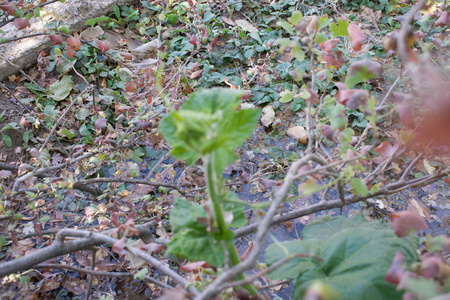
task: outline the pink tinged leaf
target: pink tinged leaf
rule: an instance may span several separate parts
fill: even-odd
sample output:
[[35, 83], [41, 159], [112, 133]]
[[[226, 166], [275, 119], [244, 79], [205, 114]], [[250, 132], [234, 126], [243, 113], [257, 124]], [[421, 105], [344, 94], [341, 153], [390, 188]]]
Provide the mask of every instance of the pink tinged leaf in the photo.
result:
[[392, 157], [399, 148], [399, 144], [397, 143], [396, 142], [393, 146], [387, 141], [386, 141], [381, 144], [375, 149], [375, 152], [383, 156], [383, 158], [388, 159]]
[[390, 267], [387, 272], [386, 276], [385, 277], [385, 281], [396, 285], [399, 284], [402, 276], [405, 271], [404, 267], [405, 263], [403, 255], [401, 251], [398, 251], [395, 256]]
[[405, 211], [392, 213], [391, 217], [392, 219], [392, 228], [394, 229], [395, 233], [398, 237], [405, 237], [411, 232], [419, 230], [424, 230], [428, 228], [428, 226], [424, 220], [414, 211], [409, 209]]
[[16, 11], [16, 9], [10, 4], [3, 4], [7, 2], [2, 2], [4, 3], [0, 5], [0, 9], [12, 16], [14, 16]]
[[201, 70], [197, 70], [193, 72], [190, 76], [190, 79], [194, 79], [201, 76], [204, 71], [204, 69], [199, 69]]
[[120, 223], [119, 225], [119, 221], [116, 213], [113, 213], [111, 217], [111, 221], [115, 227], [119, 227]]
[[75, 34], [74, 37], [71, 37], [66, 39], [66, 43], [75, 50], [77, 51], [80, 50], [81, 46], [81, 42], [77, 34]]
[[208, 263], [204, 261], [199, 261], [197, 262], [187, 263], [187, 264], [180, 266], [179, 270], [183, 272], [188, 272], [186, 273], [194, 272], [198, 272], [200, 268], [205, 268], [209, 267]]
[[333, 67], [339, 70], [344, 63], [345, 62], [345, 58], [344, 55], [342, 51], [338, 51], [335, 53], [323, 53], [321, 57], [322, 61], [326, 62], [326, 65], [328, 69], [331, 69]]
[[355, 62], [351, 64], [348, 71], [348, 75], [351, 76], [351, 75], [355, 75], [363, 71], [368, 75], [369, 75], [373, 78], [377, 78], [382, 76], [382, 74], [383, 68], [381, 64], [372, 60], [368, 59], [364, 59]]
[[162, 253], [165, 249], [165, 245], [154, 243], [150, 243], [141, 247], [141, 250], [143, 250], [151, 253], [158, 254]]
[[132, 55], [129, 53], [120, 53], [120, 56], [125, 60], [132, 60]]
[[100, 130], [104, 130], [102, 129], [106, 128], [107, 124], [107, 119], [102, 118], [98, 118], [95, 123], [94, 125], [96, 129]]
[[338, 87], [339, 90], [341, 91], [346, 90], [346, 88], [345, 83], [341, 82], [339, 82], [335, 83], [335, 86]]
[[31, 148], [30, 151], [30, 155], [35, 158], [36, 158], [40, 156], [40, 152], [39, 150], [35, 148]]
[[105, 41], [105, 42], [98, 41], [97, 44], [98, 47], [102, 53], [107, 51], [111, 49], [110, 48], [109, 43]]
[[241, 173], [239, 177], [240, 179], [241, 183], [245, 184], [249, 183], [248, 173], [244, 171], [244, 172]]
[[258, 181], [258, 184], [262, 191], [266, 191], [272, 187], [273, 186], [278, 186], [282, 184], [281, 182], [273, 180], [262, 178], [261, 177]]
[[420, 298], [419, 298], [415, 295], [412, 293], [408, 292], [404, 294], [402, 298], [402, 300], [420, 300]]
[[365, 39], [365, 35], [357, 25], [353, 23], [350, 23], [347, 28], [351, 45], [353, 49], [353, 50], [357, 51], [361, 50], [362, 45], [362, 41]]
[[368, 90], [360, 89], [348, 89], [344, 90], [340, 90], [337, 95], [337, 99], [340, 103], [345, 105], [350, 108], [355, 109], [362, 105], [366, 103], [369, 97], [369, 92]]
[[199, 66], [199, 61], [198, 61], [194, 63], [191, 68], [191, 71], [195, 71]]
[[406, 103], [402, 103], [404, 104], [397, 105], [397, 107], [401, 121], [404, 126], [409, 129], [413, 129], [415, 127], [415, 123], [414, 112], [410, 104]]
[[55, 46], [56, 45], [61, 45], [62, 43], [62, 37], [59, 33], [59, 35], [50, 35], [49, 38]]
[[437, 278], [439, 274], [440, 266], [441, 264], [445, 266], [445, 261], [441, 254], [439, 253], [434, 253], [422, 259], [421, 266], [421, 272], [423, 277], [428, 278]]
[[337, 44], [340, 40], [339, 38], [334, 38], [336, 39], [330, 39], [318, 45], [322, 48], [321, 49], [330, 54], [332, 53], [332, 50]]
[[334, 138], [335, 134], [331, 126], [329, 125], [322, 125], [321, 127], [322, 135], [327, 139], [331, 141], [334, 141]]
[[122, 238], [114, 244], [113, 243], [112, 250], [120, 255], [123, 255], [127, 254], [127, 251], [124, 250], [124, 246], [127, 244], [127, 240], [126, 238]]
[[434, 25], [436, 27], [444, 27], [449, 25], [449, 12], [447, 11], [442, 11], [440, 14], [439, 18], [436, 21]]
[[191, 36], [189, 36], [189, 43], [195, 46], [197, 43], [197, 36], [193, 35]]
[[152, 126], [152, 122], [150, 121], [139, 120], [132, 123], [137, 127], [137, 129], [141, 130], [149, 128], [153, 127]]
[[309, 94], [310, 92], [310, 96], [307, 100], [308, 103], [314, 104], [318, 104], [319, 102], [319, 98], [316, 92], [314, 91], [312, 91], [308, 89]]
[[70, 58], [74, 57], [75, 53], [76, 53], [73, 48], [68, 45], [66, 47], [66, 53], [69, 58]]
[[27, 27], [30, 27], [30, 24], [28, 19], [24, 18], [15, 18], [14, 21], [14, 23], [17, 29], [20, 30], [21, 30]]

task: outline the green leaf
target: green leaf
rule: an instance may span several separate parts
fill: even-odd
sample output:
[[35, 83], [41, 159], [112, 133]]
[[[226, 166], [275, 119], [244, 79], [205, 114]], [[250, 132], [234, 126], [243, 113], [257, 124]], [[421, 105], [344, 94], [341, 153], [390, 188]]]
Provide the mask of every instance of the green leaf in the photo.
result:
[[292, 91], [288, 90], [287, 90], [280, 93], [280, 97], [279, 102], [283, 103], [287, 103], [291, 101], [292, 101], [294, 95]]
[[290, 39], [286, 38], [281, 38], [276, 41], [276, 44], [280, 45], [279, 53], [282, 54], [283, 54], [285, 49], [292, 46], [294, 42]]
[[57, 81], [51, 85], [50, 86], [49, 90], [53, 93], [49, 96], [51, 97], [56, 101], [61, 101], [65, 99], [70, 93], [72, 91], [73, 83], [73, 79], [71, 75], [66, 75], [59, 81]]
[[61, 134], [65, 136], [70, 140], [77, 136], [76, 134], [75, 134], [71, 131], [67, 129], [62, 129], [61, 132]]
[[239, 99], [242, 94], [241, 91], [229, 89], [212, 89], [197, 92], [191, 95], [190, 99], [183, 104], [178, 111], [172, 112], [166, 116], [160, 124], [160, 128], [165, 138], [172, 148], [172, 156], [178, 159], [186, 160], [188, 164], [192, 164], [200, 156], [204, 156], [210, 153], [216, 152], [218, 167], [223, 168], [236, 159], [234, 149], [242, 144], [252, 134], [258, 120], [260, 111], [256, 109], [243, 109], [236, 111], [240, 103]]
[[133, 275], [133, 277], [134, 279], [145, 280], [145, 275], [149, 273], [148, 268], [143, 268], [145, 269], [142, 269]]
[[406, 281], [406, 290], [420, 297], [420, 299], [431, 299], [440, 295], [439, 290], [441, 290], [441, 286], [434, 280], [432, 279], [428, 279], [421, 277], [423, 278], [408, 278]]
[[353, 191], [353, 194], [357, 196], [357, 195], [362, 194], [360, 195], [365, 196], [368, 194], [368, 190], [366, 185], [362, 179], [358, 178], [353, 178], [350, 183], [353, 188], [352, 193]]
[[294, 47], [293, 51], [292, 49], [292, 54], [299, 62], [303, 62], [305, 58], [305, 54], [303, 50], [296, 44]]
[[223, 266], [225, 259], [225, 254], [224, 249], [221, 243], [215, 239], [214, 234], [210, 232], [207, 232], [206, 227], [202, 224], [197, 223], [192, 225], [173, 235], [171, 240], [167, 246], [167, 252], [192, 261], [201, 261], [203, 260], [214, 266]]
[[396, 286], [388, 283], [383, 279], [397, 251], [401, 250], [407, 263], [411, 263], [417, 260], [417, 244], [415, 239], [398, 238], [388, 224], [379, 221], [369, 222], [362, 216], [350, 218], [345, 216], [335, 217], [326, 216], [318, 219], [305, 227], [302, 233], [302, 240], [292, 241], [270, 245], [265, 254], [266, 262], [270, 265], [290, 255], [297, 254], [313, 254], [322, 258], [324, 262], [311, 258], [293, 258], [279, 268], [269, 274], [268, 278], [282, 280], [289, 277], [295, 279], [291, 299], [302, 299], [309, 286], [318, 280], [322, 281], [342, 295], [342, 299], [363, 299], [370, 300], [397, 299], [401, 298], [402, 292], [396, 291]]
[[228, 192], [225, 197], [226, 197], [225, 202], [228, 202], [223, 205], [224, 210], [224, 214], [230, 216], [230, 220], [232, 218], [231, 222], [226, 222], [232, 226], [230, 227], [241, 227], [247, 224], [247, 218], [244, 213], [244, 205], [240, 199], [238, 195], [232, 192]]
[[5, 237], [3, 236], [5, 235], [0, 235], [0, 246], [3, 246], [7, 244], [7, 241]]
[[292, 25], [285, 21], [281, 20], [282, 21], [279, 21], [275, 24], [281, 27], [286, 30], [286, 31], [292, 35], [294, 35], [294, 33]]
[[120, 9], [116, 4], [114, 7], [114, 13], [117, 19], [120, 20], [121, 20]]
[[10, 138], [7, 134], [3, 133], [2, 134], [2, 139], [5, 143], [7, 147], [12, 147], [12, 141], [11, 136]]
[[206, 218], [207, 214], [205, 210], [199, 205], [180, 198], [177, 198], [174, 203], [173, 207], [170, 214], [169, 220], [172, 227], [172, 232], [176, 233], [194, 224], [194, 225], [198, 223], [198, 218]]
[[297, 26], [298, 23], [302, 20], [303, 16], [302, 12], [298, 11], [294, 11], [292, 14], [292, 16], [287, 19], [293, 26]]
[[89, 109], [85, 108], [81, 108], [79, 109], [78, 109], [75, 115], [77, 119], [82, 121], [86, 120], [87, 117], [91, 115], [91, 111]]
[[342, 19], [338, 19], [337, 22], [337, 24], [333, 23], [334, 24], [330, 24], [330, 31], [334, 37], [343, 36], [348, 36], [348, 33], [347, 28], [349, 24], [349, 21], [346, 21]]
[[251, 37], [257, 41], [260, 43], [258, 44], [263, 44], [263, 43], [260, 36], [258, 32], [250, 32], [249, 35]]

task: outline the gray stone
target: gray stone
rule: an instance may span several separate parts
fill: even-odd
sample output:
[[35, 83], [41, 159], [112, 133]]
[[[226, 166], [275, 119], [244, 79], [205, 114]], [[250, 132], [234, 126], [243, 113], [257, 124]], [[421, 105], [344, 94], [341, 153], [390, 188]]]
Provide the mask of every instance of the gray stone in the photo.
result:
[[[99, 1], [85, 0], [66, 0], [64, 3], [58, 2], [45, 6], [39, 19], [32, 18], [31, 23], [31, 27], [18, 31], [15, 27], [13, 22], [6, 25], [1, 28], [6, 34], [0, 34], [0, 39], [11, 39], [27, 35], [45, 32], [49, 31], [43, 26], [48, 22], [55, 19], [60, 21], [62, 25], [68, 25], [71, 32], [78, 32], [87, 27], [85, 24], [87, 20], [111, 13], [115, 5], [120, 6], [138, 4], [138, 0], [103, 0]], [[3, 44], [0, 44], [0, 81], [4, 81], [9, 76], [18, 72], [17, 68], [8, 63], [5, 59], [7, 58], [21, 69], [25, 69], [35, 65], [39, 53], [50, 48], [52, 44], [47, 35], [43, 35]]]

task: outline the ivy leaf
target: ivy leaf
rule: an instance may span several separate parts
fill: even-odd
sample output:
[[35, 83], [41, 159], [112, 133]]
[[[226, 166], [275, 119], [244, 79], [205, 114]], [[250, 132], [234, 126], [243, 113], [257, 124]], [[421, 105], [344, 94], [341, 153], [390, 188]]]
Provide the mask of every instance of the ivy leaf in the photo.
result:
[[294, 35], [294, 33], [292, 25], [285, 21], [281, 20], [282, 21], [279, 21], [275, 24], [281, 27], [286, 30], [286, 31], [292, 35]]
[[134, 279], [145, 280], [145, 275], [149, 273], [148, 268], [145, 268], [141, 270], [133, 275], [133, 277]]
[[412, 239], [401, 239], [395, 236], [389, 225], [379, 221], [369, 222], [362, 216], [351, 218], [345, 216], [335, 217], [324, 216], [305, 226], [302, 235], [302, 240], [292, 241], [269, 245], [265, 255], [266, 262], [271, 265], [283, 258], [282, 254], [288, 255], [299, 254], [314, 254], [322, 258], [324, 262], [311, 258], [294, 258], [272, 272], [267, 276], [271, 279], [283, 280], [289, 277], [295, 279], [291, 299], [303, 299], [306, 292], [312, 283], [318, 280], [326, 282], [329, 287], [340, 293], [343, 299], [365, 299], [370, 300], [397, 299], [401, 298], [402, 292], [396, 290], [396, 286], [385, 281], [384, 278], [398, 250], [402, 251], [406, 262], [411, 263], [417, 259], [417, 243]]
[[59, 81], [57, 81], [51, 85], [50, 86], [49, 90], [53, 93], [49, 96], [51, 97], [56, 101], [61, 101], [65, 99], [70, 93], [72, 91], [73, 85], [73, 79], [71, 75], [66, 75]]
[[349, 21], [346, 21], [342, 19], [338, 19], [337, 22], [337, 24], [333, 23], [334, 24], [330, 24], [330, 31], [332, 34], [332, 35], [336, 37], [341, 36], [348, 36], [348, 32], [347, 28], [349, 24]]
[[292, 101], [294, 95], [291, 90], [287, 90], [280, 93], [280, 97], [279, 102], [282, 103], [290, 103], [288, 102]]

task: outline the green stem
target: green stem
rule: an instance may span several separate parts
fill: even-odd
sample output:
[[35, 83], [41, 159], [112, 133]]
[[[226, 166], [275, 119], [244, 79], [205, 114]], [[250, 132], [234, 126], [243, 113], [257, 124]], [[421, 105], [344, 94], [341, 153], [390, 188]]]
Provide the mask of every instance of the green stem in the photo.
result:
[[[220, 184], [220, 180], [217, 176], [214, 166], [214, 161], [215, 157], [213, 152], [205, 158], [206, 165], [207, 181], [208, 190], [209, 194], [209, 198], [211, 202], [215, 219], [218, 225], [218, 229], [220, 233], [221, 238], [225, 242], [227, 251], [228, 251], [230, 267], [232, 267], [240, 263], [240, 259], [238, 255], [234, 246], [232, 236], [232, 232], [227, 228], [223, 213], [221, 202], [221, 198], [223, 197], [222, 185]], [[245, 284], [243, 287], [252, 295], [256, 295], [257, 293], [256, 289], [250, 284]], [[238, 280], [244, 280], [245, 278], [244, 274], [240, 274], [235, 278]]]

